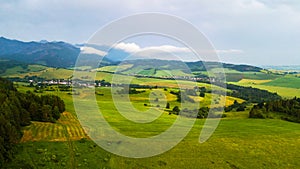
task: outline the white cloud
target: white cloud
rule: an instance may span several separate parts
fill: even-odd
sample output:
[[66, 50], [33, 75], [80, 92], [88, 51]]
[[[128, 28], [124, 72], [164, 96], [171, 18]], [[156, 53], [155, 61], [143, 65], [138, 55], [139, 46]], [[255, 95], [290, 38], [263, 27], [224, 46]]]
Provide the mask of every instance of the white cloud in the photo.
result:
[[215, 51], [219, 54], [241, 54], [245, 52], [243, 50], [235, 49], [229, 49], [227, 50], [217, 50]]
[[[290, 63], [299, 62], [299, 57], [300, 32], [300, 1], [296, 0], [227, 0], [209, 1], [189, 0], [188, 2], [180, 0], [166, 1], [154, 0], [150, 3], [146, 1], [130, 0], [125, 1], [113, 0], [109, 1], [99, 0], [95, 1], [77, 0], [66, 0], [62, 1], [56, 0], [16, 0], [10, 1], [0, 0], [0, 30], [1, 36], [13, 39], [18, 39], [28, 41], [45, 39], [51, 41], [58, 41], [60, 40], [73, 43], [84, 43], [96, 31], [104, 25], [118, 18], [138, 13], [155, 11], [182, 17], [190, 22], [207, 36], [217, 49], [225, 49], [217, 51], [220, 55], [243, 53], [245, 56], [243, 62], [247, 62], [257, 64], [257, 62], [264, 62], [264, 64], [273, 64], [276, 62], [289, 64]], [[132, 52], [136, 52], [146, 49], [139, 46], [124, 44], [117, 47]], [[176, 50], [184, 52], [186, 49], [156, 46], [151, 44], [154, 49], [172, 51]], [[243, 49], [248, 52], [237, 51], [231, 48]], [[229, 62], [233, 60], [225, 60]]]
[[[169, 45], [154, 46], [140, 47], [138, 44], [134, 43], [126, 43], [122, 42], [114, 46], [115, 49], [123, 50], [124, 51], [131, 54], [131, 59], [142, 58], [156, 59], [171, 60], [196, 61], [201, 59], [202, 58], [198, 58], [189, 48], [185, 47], [181, 47]], [[221, 55], [230, 54], [243, 54], [244, 52], [243, 50], [235, 49], [229, 49], [225, 50], [205, 51], [201, 51], [202, 54], [206, 54], [217, 53]]]
[[190, 52], [192, 51], [188, 48], [184, 47], [179, 47], [168, 45], [164, 45], [160, 46], [156, 46], [146, 47], [141, 50], [158, 50], [172, 53], [173, 52]]
[[170, 53], [175, 52], [190, 52], [190, 49], [185, 47], [178, 47], [170, 45], [153, 46], [145, 47], [143, 48], [138, 45], [135, 43], [128, 43], [120, 42], [122, 43], [118, 43], [114, 48], [116, 49], [120, 49], [125, 51], [129, 53], [133, 53], [147, 51], [153, 50], [153, 51], [170, 52]]
[[96, 54], [101, 56], [105, 56], [107, 53], [103, 51], [96, 49], [92, 47], [81, 47], [80, 49], [82, 53], [87, 54]]
[[126, 51], [124, 52], [133, 53], [138, 52], [142, 50], [137, 44], [133, 43], [125, 43], [121, 42], [114, 46], [115, 49], [120, 49]]

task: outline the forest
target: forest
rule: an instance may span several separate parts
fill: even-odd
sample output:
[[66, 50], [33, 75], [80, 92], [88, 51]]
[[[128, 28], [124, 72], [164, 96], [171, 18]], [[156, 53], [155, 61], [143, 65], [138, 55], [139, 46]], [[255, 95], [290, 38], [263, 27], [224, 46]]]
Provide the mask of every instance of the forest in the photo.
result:
[[281, 100], [271, 101], [264, 103], [260, 103], [254, 106], [251, 110], [249, 114], [250, 119], [251, 118], [279, 118], [283, 120], [300, 123], [300, 98], [294, 97], [296, 98], [291, 99]]
[[12, 160], [13, 156], [16, 151], [16, 145], [22, 137], [22, 132], [21, 130], [23, 126], [30, 125], [31, 121], [51, 122], [55, 123], [55, 121], [59, 119], [61, 114], [65, 109], [65, 105], [62, 99], [57, 96], [51, 95], [47, 95], [39, 96], [34, 94], [30, 92], [22, 93], [18, 92], [11, 82], [5, 79], [0, 78], [0, 168], [2, 167], [1, 165], [8, 161]]
[[230, 84], [227, 84], [227, 89], [232, 90], [232, 92], [227, 92], [227, 95], [235, 97], [240, 98], [249, 102], [256, 103], [271, 101], [275, 100], [279, 100], [282, 98], [276, 93], [272, 93], [266, 90], [256, 89], [258, 88], [247, 87]]

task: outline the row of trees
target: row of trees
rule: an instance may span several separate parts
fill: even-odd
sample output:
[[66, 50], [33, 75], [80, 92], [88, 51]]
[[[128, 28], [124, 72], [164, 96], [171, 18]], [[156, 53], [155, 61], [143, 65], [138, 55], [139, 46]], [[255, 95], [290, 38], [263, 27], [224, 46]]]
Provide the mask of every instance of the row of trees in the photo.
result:
[[[181, 115], [187, 117], [194, 118], [196, 117], [200, 119], [203, 119], [208, 117], [210, 111], [213, 113], [210, 116], [210, 118], [220, 118], [225, 117], [225, 114], [221, 113], [223, 112], [223, 107], [216, 107], [209, 109], [211, 108], [206, 107], [202, 107], [198, 109], [192, 110], [190, 110], [186, 108], [181, 111], [179, 107], [177, 106], [176, 106], [172, 109], [172, 113], [176, 115]], [[171, 115], [171, 112], [170, 113]]]
[[236, 112], [245, 111], [247, 103], [246, 102], [240, 103], [236, 102], [238, 101], [236, 99], [233, 104], [224, 108], [225, 113], [226, 112], [229, 112], [233, 110], [238, 111]]
[[276, 100], [280, 100], [282, 98], [276, 93], [272, 93], [266, 90], [256, 89], [258, 88], [247, 87], [239, 86], [231, 84], [227, 84], [227, 89], [232, 90], [232, 92], [227, 92], [227, 95], [235, 97], [240, 98], [249, 102], [256, 103], [272, 101]]
[[280, 118], [284, 120], [300, 123], [300, 98], [296, 98], [285, 100], [281, 100], [271, 101], [264, 103], [258, 103], [260, 104], [254, 106], [250, 112], [249, 115], [250, 118]]
[[2, 167], [1, 165], [8, 161], [12, 159], [15, 151], [15, 144], [18, 143], [22, 135], [21, 128], [23, 126], [29, 125], [32, 120], [36, 121], [53, 122], [59, 118], [61, 113], [65, 110], [65, 104], [59, 97], [50, 95], [38, 96], [30, 92], [25, 93], [21, 93], [16, 90], [11, 82], [7, 80], [0, 78], [0, 168]]
[[191, 89], [189, 89], [185, 91], [180, 91], [176, 92], [174, 91], [170, 91], [170, 93], [177, 96], [177, 101], [183, 103], [186, 101], [189, 102], [193, 103], [195, 102], [191, 97], [190, 99], [189, 95], [191, 96], [195, 96], [197, 95], [196, 92]]

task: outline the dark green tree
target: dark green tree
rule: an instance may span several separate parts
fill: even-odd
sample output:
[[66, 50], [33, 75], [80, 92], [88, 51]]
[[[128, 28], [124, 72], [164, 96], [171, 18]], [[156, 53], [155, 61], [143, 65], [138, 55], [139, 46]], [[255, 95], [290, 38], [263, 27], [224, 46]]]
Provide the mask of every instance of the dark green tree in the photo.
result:
[[173, 111], [173, 113], [178, 115], [180, 111], [179, 107], [177, 106], [175, 106], [172, 111]]

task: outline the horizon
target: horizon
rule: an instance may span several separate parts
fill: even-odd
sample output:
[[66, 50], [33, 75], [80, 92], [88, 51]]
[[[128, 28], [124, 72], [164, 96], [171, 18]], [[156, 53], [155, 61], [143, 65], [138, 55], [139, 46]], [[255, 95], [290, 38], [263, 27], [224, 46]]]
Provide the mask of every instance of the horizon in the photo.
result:
[[[188, 61], [172, 59], [154, 58], [136, 58], [134, 59], [129, 59], [131, 60], [148, 59], [165, 60], [174, 61], [193, 62], [203, 61], [206, 62], [218, 62], [226, 64], [243, 65], [247, 65], [259, 67], [265, 69], [271, 69], [267, 67], [277, 67], [274, 69], [279, 70], [287, 70], [279, 67], [299, 67], [300, 69], [300, 64], [293, 64], [285, 65], [281, 64], [265, 65], [259, 65], [248, 63], [241, 63], [226, 61], [219, 61], [193, 60]], [[0, 36], [0, 38], [3, 38], [9, 40], [22, 42], [27, 43], [35, 42], [36, 43], [53, 43], [62, 42], [70, 44], [77, 48], [78, 48], [83, 52], [82, 48], [79, 46], [84, 45], [82, 46], [89, 45], [90, 44], [73, 44], [69, 42], [63, 41], [55, 41], [57, 40], [50, 41], [46, 39], [37, 40], [25, 41], [18, 39], [12, 39], [8, 37], [2, 36]], [[121, 50], [122, 50], [126, 52], [131, 49], [115, 48]], [[287, 69], [290, 70], [300, 70], [295, 68], [294, 68], [292, 69]], [[104, 52], [97, 49], [94, 49], [101, 52]], [[96, 53], [92, 53], [94, 54], [98, 54], [94, 51], [92, 51]], [[161, 46], [165, 46], [167, 45], [163, 45]], [[178, 46], [173, 46], [176, 47]], [[118, 43], [117, 45], [119, 45]], [[129, 52], [128, 54], [130, 54]], [[218, 51], [217, 52], [218, 54]]]

